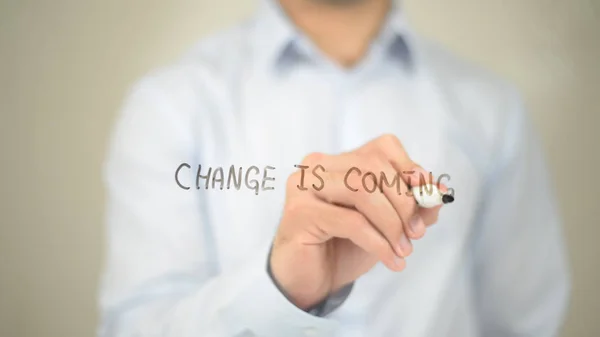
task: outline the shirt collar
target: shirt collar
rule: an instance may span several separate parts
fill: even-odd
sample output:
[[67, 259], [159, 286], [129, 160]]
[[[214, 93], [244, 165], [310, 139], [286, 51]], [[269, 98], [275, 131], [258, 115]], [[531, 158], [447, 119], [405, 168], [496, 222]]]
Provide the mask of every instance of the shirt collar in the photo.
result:
[[255, 30], [255, 53], [257, 57], [257, 61], [267, 67], [276, 67], [279, 62], [288, 55], [295, 53], [292, 47], [294, 42], [302, 36], [296, 27], [287, 17], [277, 0], [261, 0]]
[[[266, 67], [272, 69], [295, 62], [305, 57], [306, 50], [302, 50], [301, 43], [305, 38], [303, 34], [286, 15], [277, 0], [261, 0], [255, 30], [255, 44], [257, 61]], [[413, 52], [407, 36], [410, 32], [405, 18], [399, 4], [394, 2], [380, 33], [374, 42], [374, 47], [383, 48], [388, 57], [401, 63], [401, 65], [408, 68], [412, 65]]]

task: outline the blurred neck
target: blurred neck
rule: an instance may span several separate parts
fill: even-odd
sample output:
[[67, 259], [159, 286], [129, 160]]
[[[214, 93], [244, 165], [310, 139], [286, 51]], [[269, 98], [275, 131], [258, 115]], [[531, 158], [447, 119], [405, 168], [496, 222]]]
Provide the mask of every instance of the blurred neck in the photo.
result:
[[351, 67], [360, 61], [367, 53], [371, 42], [377, 35], [392, 4], [392, 0], [279, 0], [282, 8], [298, 28], [303, 31], [323, 53], [344, 67]]

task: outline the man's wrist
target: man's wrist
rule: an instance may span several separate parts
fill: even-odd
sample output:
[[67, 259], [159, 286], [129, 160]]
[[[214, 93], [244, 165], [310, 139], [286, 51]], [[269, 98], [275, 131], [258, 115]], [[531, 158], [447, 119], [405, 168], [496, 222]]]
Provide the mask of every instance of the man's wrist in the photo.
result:
[[[354, 281], [333, 293], [329, 294], [322, 300], [316, 304], [308, 308], [304, 309], [300, 308], [302, 310], [314, 316], [323, 317], [334, 311], [345, 302], [353, 287]], [[270, 261], [271, 261], [272, 246], [268, 254], [267, 265], [267, 272], [272, 282], [283, 295], [292, 303], [297, 306], [290, 298], [286, 292], [277, 281], [273, 274]]]

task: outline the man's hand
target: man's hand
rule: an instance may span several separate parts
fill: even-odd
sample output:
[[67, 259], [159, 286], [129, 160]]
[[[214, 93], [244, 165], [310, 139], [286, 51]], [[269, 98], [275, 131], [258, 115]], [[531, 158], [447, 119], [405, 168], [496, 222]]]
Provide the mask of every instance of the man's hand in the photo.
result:
[[[319, 302], [331, 293], [352, 282], [368, 271], [380, 260], [391, 270], [398, 272], [405, 268], [405, 258], [412, 253], [411, 239], [420, 239], [425, 233], [426, 227], [436, 222], [441, 206], [429, 209], [419, 208], [413, 197], [406, 195], [408, 183], [417, 186], [421, 175], [428, 177], [427, 173], [409, 158], [401, 143], [395, 136], [384, 135], [351, 152], [335, 155], [309, 154], [301, 164], [313, 167], [320, 164], [327, 170], [319, 174], [324, 179], [324, 184], [310, 174], [304, 175], [304, 185], [309, 188], [303, 191], [297, 187], [301, 184], [301, 171], [294, 173], [288, 179], [285, 205], [281, 221], [274, 241], [269, 263], [275, 280], [294, 304], [300, 308], [306, 309]], [[378, 186], [375, 192], [369, 193], [362, 186], [362, 176], [356, 171], [349, 175], [348, 171], [355, 166], [363, 173], [370, 172], [376, 174]], [[401, 193], [390, 183], [399, 173]], [[380, 176], [383, 172], [389, 184], [381, 183]], [[312, 184], [324, 187], [319, 190], [311, 188]], [[408, 171], [415, 171], [411, 176], [403, 173]], [[370, 179], [369, 184], [375, 183]]]

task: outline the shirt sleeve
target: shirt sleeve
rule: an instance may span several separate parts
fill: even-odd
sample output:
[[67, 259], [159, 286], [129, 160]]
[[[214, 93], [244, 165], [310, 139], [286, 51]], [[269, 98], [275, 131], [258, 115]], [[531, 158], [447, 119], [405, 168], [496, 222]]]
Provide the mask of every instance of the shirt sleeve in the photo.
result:
[[474, 241], [475, 272], [477, 300], [483, 330], [482, 335], [491, 337], [524, 336], [550, 337], [558, 335], [567, 307], [570, 289], [570, 280], [560, 215], [551, 178], [545, 160], [541, 144], [517, 94], [512, 93], [511, 107], [506, 114], [507, 126], [503, 135], [498, 158], [490, 175]]
[[191, 117], [185, 113], [189, 110], [176, 95], [183, 95], [185, 90], [175, 87], [165, 88], [164, 82], [146, 79], [137, 84], [127, 99], [113, 134], [104, 171], [107, 199], [107, 239], [105, 267], [100, 294], [101, 321], [98, 332], [101, 337], [126, 336], [196, 337], [201, 336], [263, 336], [267, 337], [331, 336], [338, 325], [337, 321], [315, 316], [301, 310], [287, 300], [274, 284], [267, 272], [267, 261], [271, 238], [266, 238], [265, 243], [236, 270], [221, 271], [214, 250], [214, 241], [210, 236], [210, 228], [215, 225], [206, 218], [201, 192], [184, 190], [175, 183], [174, 174], [179, 164], [186, 162], [192, 166], [195, 151]]

